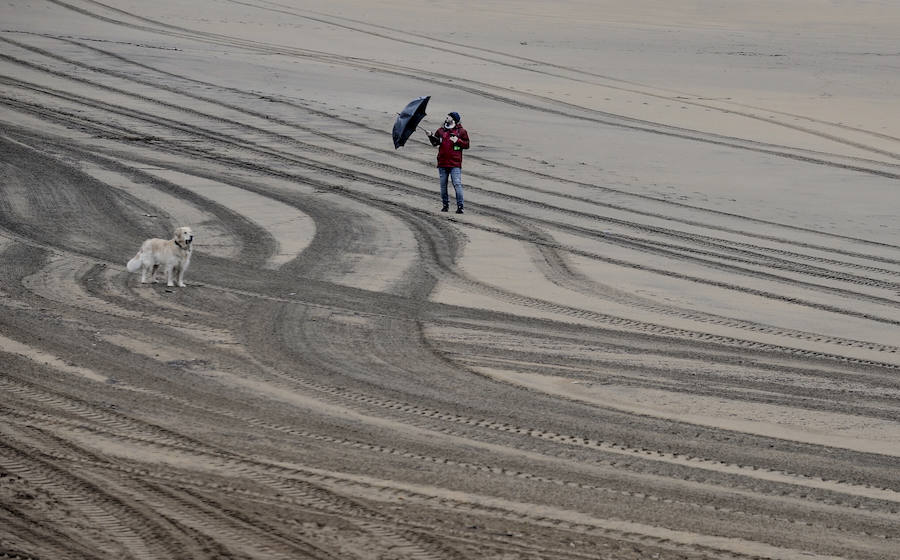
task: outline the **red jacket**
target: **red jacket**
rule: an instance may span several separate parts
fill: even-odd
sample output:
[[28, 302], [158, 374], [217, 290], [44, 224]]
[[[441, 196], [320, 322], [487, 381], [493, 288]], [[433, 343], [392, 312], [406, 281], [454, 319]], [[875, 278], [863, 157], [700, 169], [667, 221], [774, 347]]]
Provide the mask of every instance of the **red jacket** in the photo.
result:
[[[457, 124], [454, 128], [450, 129], [440, 128], [429, 138], [433, 146], [438, 146], [437, 163], [437, 167], [462, 167], [462, 150], [469, 149], [469, 138], [467, 132], [461, 125]], [[457, 137], [457, 142], [455, 143], [450, 139], [453, 135]]]

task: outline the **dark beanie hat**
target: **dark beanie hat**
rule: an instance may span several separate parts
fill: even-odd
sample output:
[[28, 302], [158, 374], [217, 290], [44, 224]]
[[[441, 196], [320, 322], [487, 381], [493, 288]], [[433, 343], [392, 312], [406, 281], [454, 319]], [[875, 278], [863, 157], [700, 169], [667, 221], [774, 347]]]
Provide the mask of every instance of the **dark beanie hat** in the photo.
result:
[[447, 114], [453, 118], [456, 123], [460, 123], [460, 117], [459, 113], [454, 111]]

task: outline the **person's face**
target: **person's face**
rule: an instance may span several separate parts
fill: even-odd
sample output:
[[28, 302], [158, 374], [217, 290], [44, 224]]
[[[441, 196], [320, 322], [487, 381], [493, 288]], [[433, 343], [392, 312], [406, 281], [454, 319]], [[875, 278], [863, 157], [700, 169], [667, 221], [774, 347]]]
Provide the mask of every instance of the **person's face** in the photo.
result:
[[445, 119], [444, 123], [444, 127], [447, 128], [452, 128], [455, 124], [455, 122], [453, 118], [448, 115]]

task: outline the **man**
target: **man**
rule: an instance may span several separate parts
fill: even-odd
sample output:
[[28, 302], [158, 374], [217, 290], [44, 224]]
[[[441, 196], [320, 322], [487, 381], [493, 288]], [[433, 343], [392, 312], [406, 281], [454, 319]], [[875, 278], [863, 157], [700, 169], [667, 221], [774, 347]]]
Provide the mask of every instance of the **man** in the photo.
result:
[[442, 127], [432, 133], [427, 134], [432, 145], [438, 147], [437, 164], [439, 172], [441, 197], [443, 205], [441, 211], [446, 213], [449, 209], [448, 178], [452, 181], [454, 187], [457, 206], [456, 214], [463, 214], [464, 203], [461, 177], [462, 151], [469, 148], [469, 139], [467, 131], [460, 125], [460, 114], [454, 111], [448, 114]]

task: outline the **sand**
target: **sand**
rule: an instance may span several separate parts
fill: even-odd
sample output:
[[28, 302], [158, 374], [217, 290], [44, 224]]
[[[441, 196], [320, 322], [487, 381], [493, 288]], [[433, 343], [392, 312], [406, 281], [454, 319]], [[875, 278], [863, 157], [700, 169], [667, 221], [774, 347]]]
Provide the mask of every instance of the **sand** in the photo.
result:
[[[317, 558], [396, 559], [895, 558], [900, 536], [900, 46], [900, 9], [889, 2], [517, 2], [202, 1], [15, 1], [0, 4], [0, 555], [23, 558]], [[421, 130], [398, 150], [389, 137], [397, 111], [422, 94], [432, 96], [423, 126], [434, 130], [448, 111], [458, 111], [473, 143], [463, 159], [466, 214], [441, 214], [434, 152]], [[146, 237], [166, 237], [183, 224], [197, 233], [186, 289], [143, 284], [124, 267]]]

